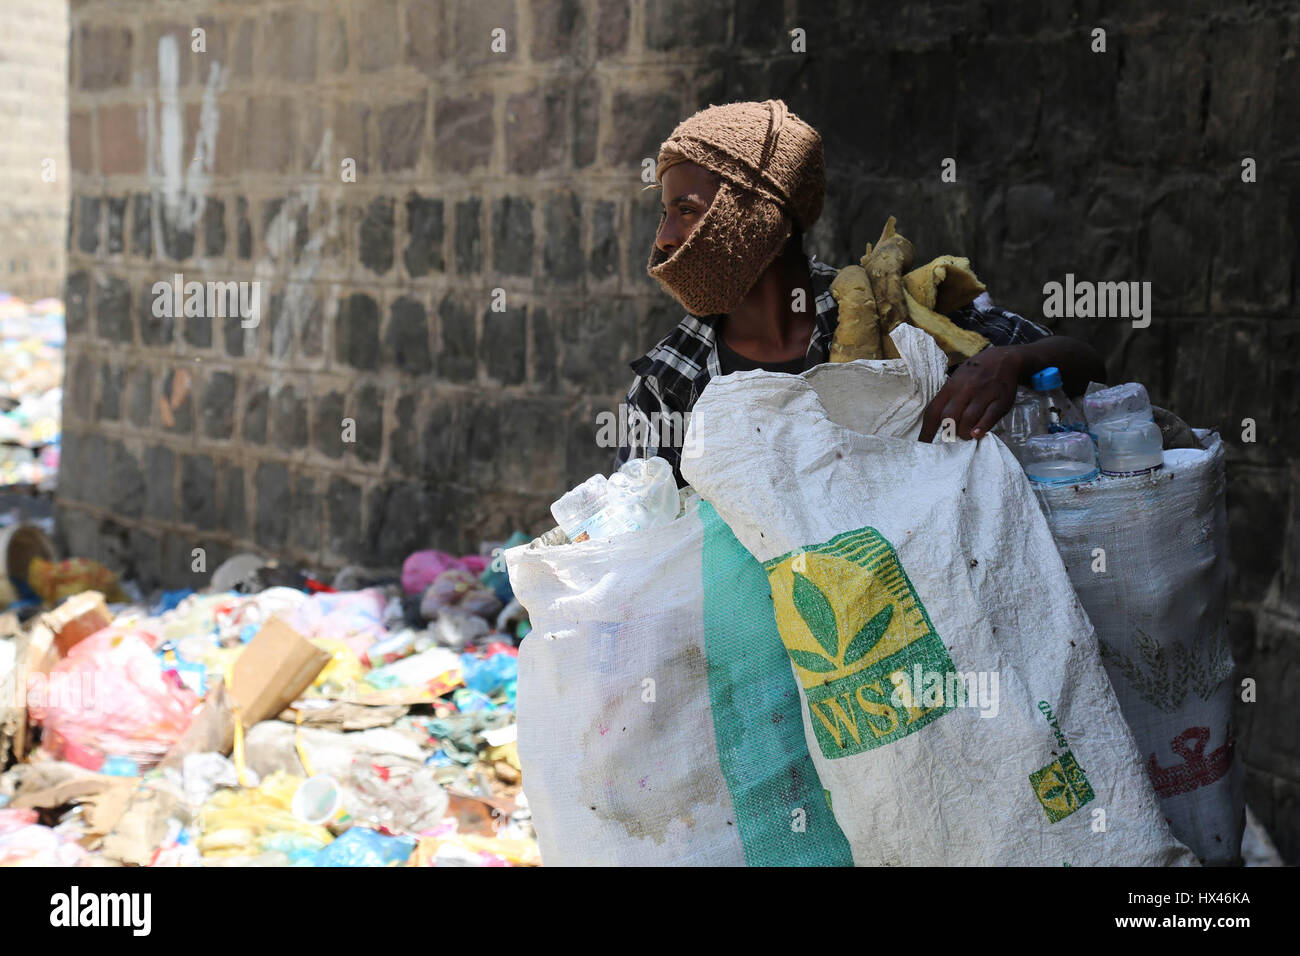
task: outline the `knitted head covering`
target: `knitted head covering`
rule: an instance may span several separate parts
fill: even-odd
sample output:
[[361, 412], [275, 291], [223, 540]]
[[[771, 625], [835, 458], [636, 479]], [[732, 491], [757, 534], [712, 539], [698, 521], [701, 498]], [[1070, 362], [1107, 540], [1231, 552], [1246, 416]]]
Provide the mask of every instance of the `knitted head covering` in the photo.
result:
[[781, 99], [711, 106], [682, 121], [660, 148], [656, 171], [660, 184], [667, 169], [686, 160], [717, 173], [722, 182], [710, 206], [686, 240], [668, 256], [653, 245], [647, 271], [692, 314], [703, 316], [730, 313], [781, 251], [795, 224], [805, 233], [821, 214], [825, 188], [824, 163], [821, 139], [816, 130], [790, 112]]

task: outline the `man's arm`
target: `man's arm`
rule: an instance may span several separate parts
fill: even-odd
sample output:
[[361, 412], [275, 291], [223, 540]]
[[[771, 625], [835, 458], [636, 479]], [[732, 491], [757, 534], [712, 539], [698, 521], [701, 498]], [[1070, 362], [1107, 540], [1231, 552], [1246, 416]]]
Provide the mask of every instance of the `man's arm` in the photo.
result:
[[955, 421], [957, 436], [963, 439], [978, 438], [988, 432], [1014, 405], [1018, 385], [1029, 387], [1033, 374], [1052, 365], [1060, 369], [1065, 390], [1070, 395], [1082, 394], [1089, 381], [1106, 382], [1106, 368], [1100, 356], [1089, 344], [1069, 337], [1052, 335], [1030, 343], [986, 348], [957, 367], [927, 408], [919, 438], [927, 442], [933, 439], [944, 419], [951, 418]]
[[1065, 394], [1072, 397], [1082, 395], [1090, 381], [1106, 384], [1107, 374], [1103, 359], [1091, 345], [1068, 336], [1054, 335], [1034, 342], [1011, 347], [1019, 350], [1021, 361], [1021, 374], [1019, 384], [1030, 387], [1032, 376], [1043, 369], [1054, 366], [1060, 370]]
[[927, 408], [919, 440], [931, 442], [945, 418], [953, 418], [959, 438], [977, 438], [989, 431], [1014, 405], [1017, 385], [1030, 386], [1034, 373], [1055, 365], [1061, 372], [1065, 391], [1070, 395], [1082, 394], [1089, 381], [1106, 382], [1106, 368], [1099, 354], [1087, 343], [1064, 336], [1053, 335], [1048, 329], [1020, 315], [996, 306], [985, 293], [969, 305], [948, 316], [955, 324], [983, 334], [993, 344], [957, 367]]

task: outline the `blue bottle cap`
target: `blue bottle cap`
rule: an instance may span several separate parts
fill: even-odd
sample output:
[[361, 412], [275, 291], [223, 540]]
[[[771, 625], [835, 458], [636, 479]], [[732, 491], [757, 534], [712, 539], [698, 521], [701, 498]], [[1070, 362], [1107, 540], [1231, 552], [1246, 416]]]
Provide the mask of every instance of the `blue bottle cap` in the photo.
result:
[[1033, 389], [1037, 391], [1048, 391], [1062, 386], [1062, 380], [1059, 369], [1053, 366], [1044, 369], [1034, 374], [1031, 379]]

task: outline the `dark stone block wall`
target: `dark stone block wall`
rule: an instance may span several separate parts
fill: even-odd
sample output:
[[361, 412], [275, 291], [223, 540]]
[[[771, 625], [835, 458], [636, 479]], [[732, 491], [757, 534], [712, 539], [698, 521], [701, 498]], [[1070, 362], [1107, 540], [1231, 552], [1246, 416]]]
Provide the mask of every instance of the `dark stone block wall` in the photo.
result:
[[[545, 530], [550, 500], [608, 462], [610, 451], [594, 447], [597, 412], [614, 408], [631, 375], [625, 364], [673, 327], [681, 312], [644, 274], [660, 197], [642, 190], [641, 167], [679, 120], [709, 103], [780, 97], [824, 134], [830, 195], [807, 248], [837, 266], [854, 261], [891, 213], [922, 255], [966, 253], [1000, 304], [1039, 317], [1048, 280], [1151, 281], [1154, 320], [1143, 330], [1122, 319], [1060, 319], [1047, 324], [1095, 344], [1116, 381], [1136, 379], [1193, 425], [1220, 427], [1230, 448], [1231, 632], [1242, 674], [1258, 681], [1258, 701], [1238, 708], [1249, 799], [1292, 862], [1300, 862], [1300, 754], [1294, 742], [1300, 660], [1300, 440], [1290, 424], [1300, 417], [1297, 228], [1300, 218], [1300, 13], [1294, 3], [1181, 1], [1160, 12], [1143, 3], [1058, 0], [1042, 4], [662, 0], [298, 0], [294, 2], [73, 0], [71, 17], [68, 368], [59, 527], [65, 545], [152, 584], [194, 585], [193, 549], [204, 548], [208, 573], [228, 553], [249, 548], [324, 567], [394, 568], [415, 547], [473, 548], [516, 527]], [[187, 281], [261, 281], [263, 316], [255, 329], [234, 318], [154, 317], [151, 285], [180, 271]], [[943, 159], [956, 160], [956, 182], [940, 179]], [[1242, 160], [1256, 162], [1256, 182], [1242, 182]], [[192, 52], [193, 29], [204, 29], [206, 52]], [[1091, 50], [1096, 28], [1106, 31], [1106, 52]], [[1256, 422], [1256, 441], [1241, 440], [1245, 418]], [[340, 178], [343, 160], [355, 163], [355, 182]]]

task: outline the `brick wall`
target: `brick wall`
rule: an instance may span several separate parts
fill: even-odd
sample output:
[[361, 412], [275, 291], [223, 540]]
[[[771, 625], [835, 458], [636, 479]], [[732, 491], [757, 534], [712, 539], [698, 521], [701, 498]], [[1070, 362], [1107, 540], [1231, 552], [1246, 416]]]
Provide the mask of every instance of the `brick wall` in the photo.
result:
[[0, 224], [0, 290], [31, 299], [62, 295], [65, 268], [64, 253], [68, 191], [67, 104], [68, 0], [7, 0], [0, 8]]
[[[1293, 738], [1300, 688], [1283, 678], [1300, 663], [1300, 570], [1297, 415], [1296, 223], [1300, 221], [1300, 16], [1292, 4], [1184, 2], [1165, 15], [1137, 3], [1056, 0], [1025, 12], [1009, 5], [934, 2], [897, 5], [590, 0], [195, 2], [73, 2], [70, 138], [74, 171], [67, 288], [69, 340], [60, 532], [73, 551], [105, 559], [148, 583], [192, 584], [190, 549], [205, 547], [209, 571], [229, 551], [252, 548], [322, 565], [394, 566], [416, 546], [470, 547], [517, 527], [544, 528], [549, 500], [609, 461], [593, 444], [596, 412], [612, 407], [631, 376], [624, 364], [669, 330], [680, 313], [644, 274], [659, 196], [640, 191], [640, 164], [679, 120], [705, 104], [780, 96], [824, 134], [830, 197], [807, 246], [832, 264], [853, 262], [890, 212], [923, 254], [969, 253], [997, 302], [1036, 315], [1049, 279], [1151, 280], [1156, 318], [1146, 330], [1121, 320], [1061, 320], [1052, 324], [1099, 347], [1115, 380], [1143, 380], [1156, 402], [1228, 437], [1233, 645], [1244, 672], [1259, 681], [1258, 703], [1240, 707], [1249, 798], [1292, 861], [1300, 861], [1300, 757]], [[267, 308], [257, 328], [244, 330], [237, 319], [153, 318], [151, 285], [181, 271], [187, 280], [261, 280]], [[807, 53], [791, 52], [789, 30], [806, 30]], [[1092, 28], [1107, 30], [1107, 52], [1090, 51]], [[942, 158], [957, 160], [957, 182], [940, 181]], [[1257, 421], [1258, 441], [1240, 442], [1242, 419]], [[190, 52], [193, 28], [205, 29], [206, 53]], [[356, 160], [356, 182], [340, 181], [342, 159]], [[1257, 182], [1241, 181], [1245, 157], [1257, 162]], [[342, 419], [355, 419], [355, 442], [342, 441]], [[505, 52], [490, 50], [493, 29], [504, 30]], [[504, 290], [505, 312], [491, 311], [494, 289]]]

